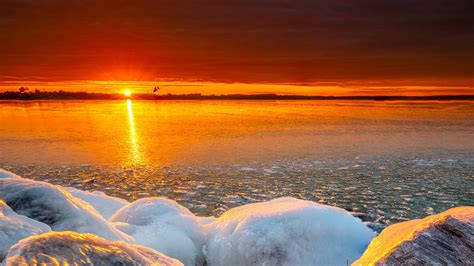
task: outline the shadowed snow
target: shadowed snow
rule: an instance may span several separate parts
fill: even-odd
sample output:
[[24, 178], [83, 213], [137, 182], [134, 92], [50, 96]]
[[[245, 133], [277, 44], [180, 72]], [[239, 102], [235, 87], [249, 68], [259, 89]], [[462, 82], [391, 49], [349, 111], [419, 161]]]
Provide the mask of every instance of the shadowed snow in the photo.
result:
[[0, 169], [0, 178], [21, 178], [21, 177], [10, 172], [2, 169]]
[[53, 231], [74, 231], [82, 233], [92, 233], [112, 241], [117, 240], [122, 240], [128, 242], [133, 242], [133, 239], [116, 229], [103, 219], [91, 205], [73, 196], [62, 188], [43, 182], [20, 178], [4, 178], [0, 180], [0, 197], [17, 213], [46, 224], [50, 226]]
[[1, 200], [0, 201], [0, 262], [4, 258], [9, 248], [18, 241], [29, 236], [36, 235], [52, 231], [47, 225], [34, 220], [22, 215], [19, 215], [16, 213]]

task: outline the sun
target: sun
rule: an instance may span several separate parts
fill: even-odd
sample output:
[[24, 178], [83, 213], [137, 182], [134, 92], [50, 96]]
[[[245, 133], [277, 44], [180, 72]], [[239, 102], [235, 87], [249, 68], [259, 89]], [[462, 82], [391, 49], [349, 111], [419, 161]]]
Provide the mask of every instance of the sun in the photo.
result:
[[132, 92], [130, 90], [126, 90], [122, 93], [126, 96], [131, 96]]

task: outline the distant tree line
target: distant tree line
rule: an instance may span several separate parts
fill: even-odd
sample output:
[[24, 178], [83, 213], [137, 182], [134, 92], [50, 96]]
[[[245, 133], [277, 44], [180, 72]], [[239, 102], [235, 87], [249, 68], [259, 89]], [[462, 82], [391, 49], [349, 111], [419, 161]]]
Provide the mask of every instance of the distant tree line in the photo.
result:
[[69, 92], [61, 90], [57, 91], [41, 91], [38, 89], [31, 90], [26, 87], [21, 87], [16, 91], [10, 91], [0, 92], [0, 99], [7, 100], [78, 100], [89, 100], [98, 99], [96, 100], [105, 99], [103, 100], [112, 99], [117, 99], [124, 98], [119, 94], [96, 93], [80, 92]]
[[[316, 96], [294, 95], [262, 94], [239, 94], [217, 95], [202, 95], [198, 93], [190, 94], [167, 94], [157, 95], [154, 90], [153, 94], [134, 94], [130, 98], [142, 100], [377, 100], [381, 101], [388, 100], [474, 100], [474, 95], [444, 95], [422, 96]], [[16, 91], [10, 91], [0, 92], [0, 100], [113, 100], [129, 98], [121, 94], [78, 92], [72, 92], [60, 90], [58, 91], [42, 91], [38, 89], [31, 90], [26, 87], [21, 87]]]

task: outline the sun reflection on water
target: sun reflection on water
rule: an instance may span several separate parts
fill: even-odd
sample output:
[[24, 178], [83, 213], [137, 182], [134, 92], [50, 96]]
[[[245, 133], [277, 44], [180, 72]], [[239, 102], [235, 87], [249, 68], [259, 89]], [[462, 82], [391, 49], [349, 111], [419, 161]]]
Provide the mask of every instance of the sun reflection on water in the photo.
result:
[[140, 149], [139, 144], [139, 140], [138, 136], [136, 132], [135, 121], [134, 119], [132, 102], [130, 99], [126, 99], [129, 122], [130, 144], [130, 157], [131, 163], [143, 163], [143, 158]]

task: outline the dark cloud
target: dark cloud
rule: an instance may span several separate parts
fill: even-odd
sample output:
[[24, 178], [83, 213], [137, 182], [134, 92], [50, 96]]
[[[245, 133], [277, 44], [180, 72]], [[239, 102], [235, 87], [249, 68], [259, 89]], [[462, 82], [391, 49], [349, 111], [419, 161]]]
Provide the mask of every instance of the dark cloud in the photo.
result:
[[63, 1], [49, 0], [41, 1], [0, 1], [0, 33], [2, 37], [0, 44], [0, 76], [48, 76], [54, 79], [141, 79], [168, 78], [247, 82], [295, 82], [367, 80], [472, 80], [474, 70], [474, 1], [466, 0], [449, 1], [431, 0], [355, 1], [287, 0], [217, 1], [91, 1], [81, 0]]

